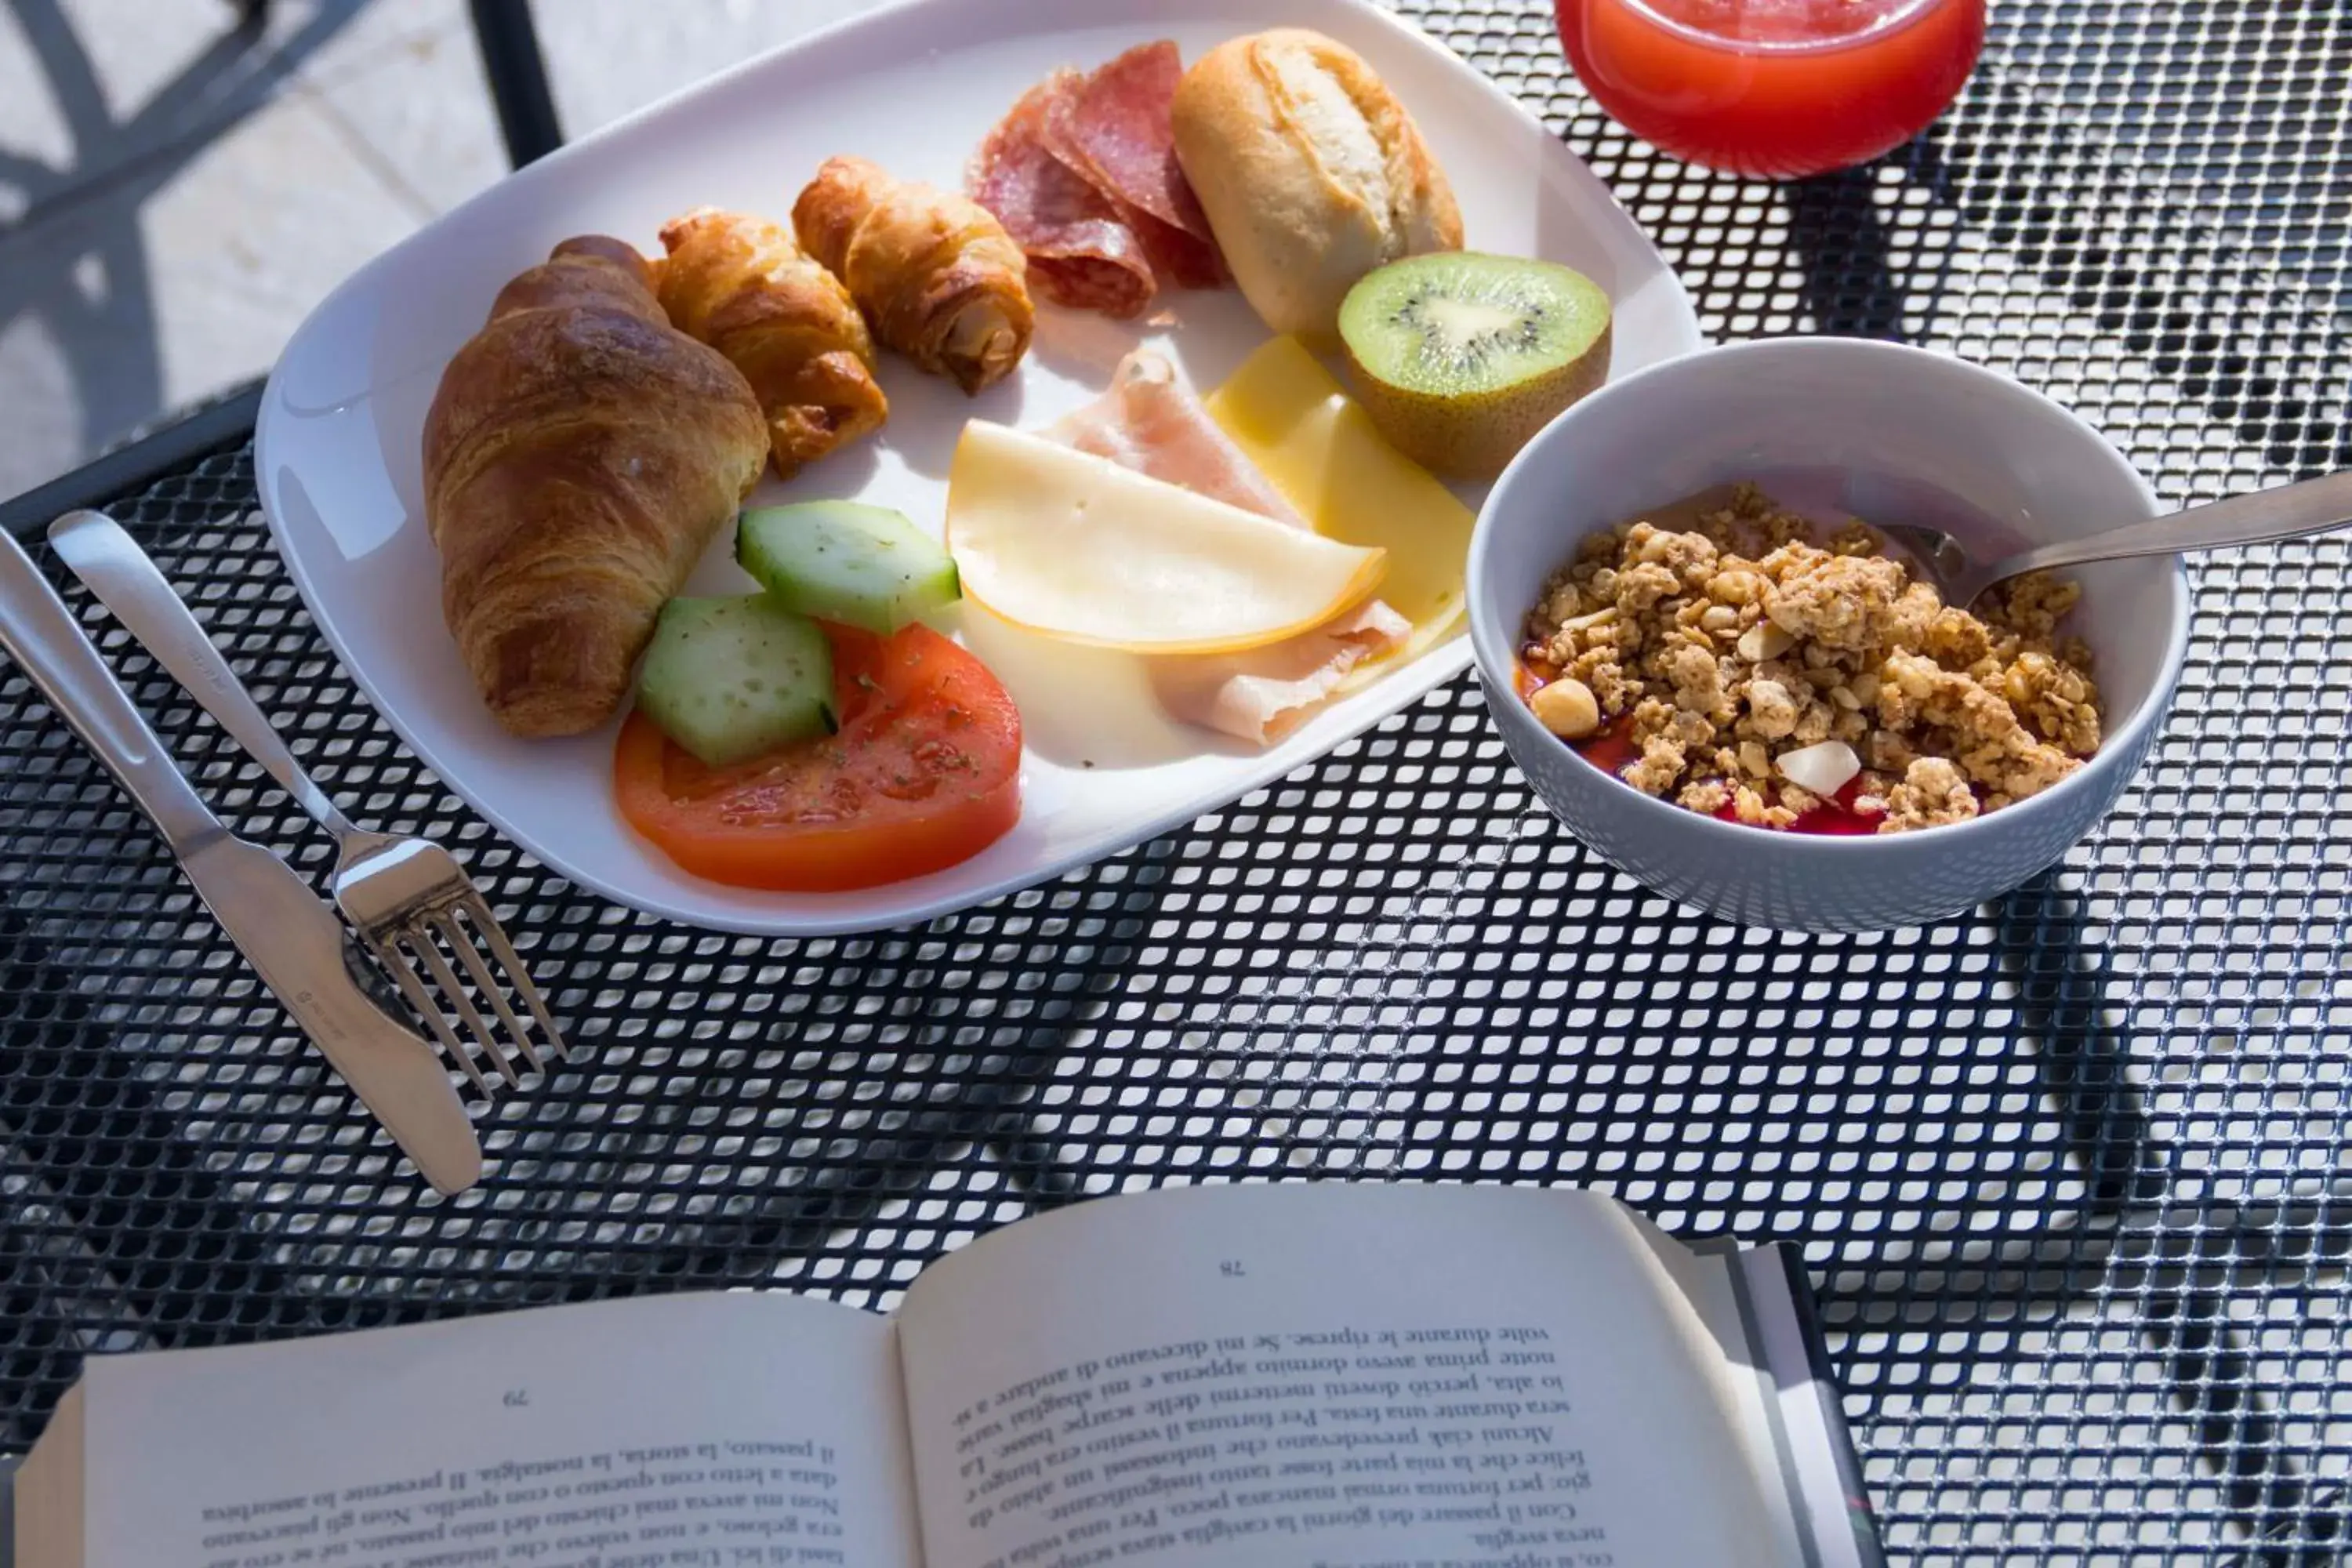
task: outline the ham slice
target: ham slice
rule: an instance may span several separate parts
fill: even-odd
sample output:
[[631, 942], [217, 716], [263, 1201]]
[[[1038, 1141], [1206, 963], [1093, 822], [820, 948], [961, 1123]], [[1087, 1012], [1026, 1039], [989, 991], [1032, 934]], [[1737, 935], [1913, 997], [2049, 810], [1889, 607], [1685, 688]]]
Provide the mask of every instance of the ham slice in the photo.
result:
[[1373, 598], [1309, 633], [1243, 654], [1153, 658], [1150, 662], [1151, 685], [1163, 708], [1175, 718], [1263, 745], [1281, 740], [1336, 692], [1358, 665], [1400, 647], [1412, 633], [1412, 624], [1384, 603]]
[[1103, 458], [1147, 476], [1178, 483], [1198, 494], [1301, 528], [1307, 523], [1206, 412], [1163, 354], [1139, 349], [1120, 361], [1107, 394], [1040, 432], [1045, 437]]
[[[1383, 603], [1370, 599], [1305, 634], [1266, 647], [1232, 655], [1158, 657], [1148, 659], [1154, 692], [1170, 716], [1261, 745], [1273, 743], [1302, 722], [1362, 664], [1402, 647], [1412, 630], [1410, 621]], [[1105, 395], [1043, 430], [1041, 435], [1200, 494], [1303, 528], [1308, 526], [1220, 428], [1162, 354], [1138, 349], [1121, 362]]]
[[966, 173], [967, 194], [994, 215], [1027, 256], [1030, 277], [1047, 300], [1126, 319], [1141, 314], [1156, 293], [1157, 282], [1150, 256], [1116, 204], [1049, 149], [1045, 133], [1059, 103], [1084, 85], [1080, 73], [1063, 69], [1030, 89], [985, 140]]
[[1162, 40], [1132, 48], [1057, 95], [1049, 106], [1042, 135], [1052, 153], [1111, 201], [1165, 279], [1181, 288], [1214, 288], [1225, 281], [1227, 271], [1207, 219], [1176, 157], [1172, 127], [1172, 101], [1183, 68], [1175, 43]]

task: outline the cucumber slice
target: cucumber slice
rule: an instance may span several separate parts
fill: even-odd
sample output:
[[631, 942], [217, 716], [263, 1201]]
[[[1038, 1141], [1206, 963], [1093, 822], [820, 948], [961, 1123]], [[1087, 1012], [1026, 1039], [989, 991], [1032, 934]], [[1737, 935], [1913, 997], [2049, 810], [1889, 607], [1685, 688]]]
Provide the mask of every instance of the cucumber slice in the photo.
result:
[[896, 510], [852, 501], [828, 500], [746, 511], [737, 532], [737, 560], [782, 605], [803, 614], [887, 636], [961, 597], [956, 567], [945, 548]]
[[642, 670], [636, 704], [668, 737], [708, 765], [723, 766], [808, 737], [832, 733], [836, 728], [831, 649], [816, 623], [757, 595], [732, 598], [673, 598], [664, 605]]

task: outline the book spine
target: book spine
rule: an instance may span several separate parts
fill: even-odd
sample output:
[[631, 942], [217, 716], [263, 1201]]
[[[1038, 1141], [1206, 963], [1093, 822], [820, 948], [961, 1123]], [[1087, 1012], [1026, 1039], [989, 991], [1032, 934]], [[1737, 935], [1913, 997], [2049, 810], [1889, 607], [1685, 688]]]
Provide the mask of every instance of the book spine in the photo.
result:
[[1885, 1568], [1886, 1560], [1844, 1414], [1810, 1279], [1797, 1247], [1777, 1242], [1760, 1250], [1771, 1255], [1802, 1347], [1810, 1384], [1819, 1406], [1820, 1425], [1835, 1473], [1857, 1559], [1864, 1568]]

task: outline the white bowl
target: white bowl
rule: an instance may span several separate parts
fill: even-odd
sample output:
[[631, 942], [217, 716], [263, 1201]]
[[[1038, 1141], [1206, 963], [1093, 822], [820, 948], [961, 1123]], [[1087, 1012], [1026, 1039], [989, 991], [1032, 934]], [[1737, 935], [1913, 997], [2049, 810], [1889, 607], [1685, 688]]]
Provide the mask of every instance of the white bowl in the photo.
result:
[[1939, 921], [2008, 891], [2062, 858], [2113, 805], [2144, 760], [2182, 670], [2189, 612], [2186, 574], [2177, 558], [2146, 558], [2072, 569], [2084, 595], [2068, 624], [2093, 649], [2105, 721], [2104, 743], [2082, 769], [2046, 792], [1959, 825], [1874, 837], [1843, 837], [1778, 832], [1718, 821], [1643, 794], [1587, 762], [1538, 723], [1513, 687], [1517, 647], [1535, 594], [1589, 532], [1715, 485], [1751, 478], [1797, 506], [1832, 506], [1867, 519], [1927, 522], [1956, 533], [1974, 554], [2094, 532], [2153, 515], [2157, 501], [2147, 483], [2107, 440], [2067, 410], [2000, 374], [1943, 355], [1874, 341], [1813, 337], [1765, 341], [1690, 353], [1604, 385], [1541, 430], [1496, 483], [1479, 518], [1469, 557], [1471, 636], [1490, 707], [1509, 751], [1553, 812], [1601, 857], [1665, 896], [1748, 924], [1814, 931], [1873, 931]]

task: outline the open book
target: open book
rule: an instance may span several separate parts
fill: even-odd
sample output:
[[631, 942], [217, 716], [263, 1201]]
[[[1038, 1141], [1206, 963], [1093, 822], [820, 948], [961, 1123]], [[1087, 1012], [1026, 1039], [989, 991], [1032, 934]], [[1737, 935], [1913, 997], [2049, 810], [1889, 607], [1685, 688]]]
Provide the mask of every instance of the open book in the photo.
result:
[[931, 1266], [890, 1318], [775, 1292], [648, 1297], [273, 1344], [93, 1359], [16, 1478], [16, 1568], [424, 1568], [492, 1563], [549, 1568], [721, 1568], [819, 1563], [864, 1568], [1073, 1568], [1073, 1564], [1643, 1568], [1878, 1564], [1881, 1559], [1811, 1322], [1802, 1276], [1780, 1249], [1686, 1248], [1605, 1197], [1559, 1189], [1316, 1184], [1177, 1189], [1089, 1203], [1009, 1226]]

